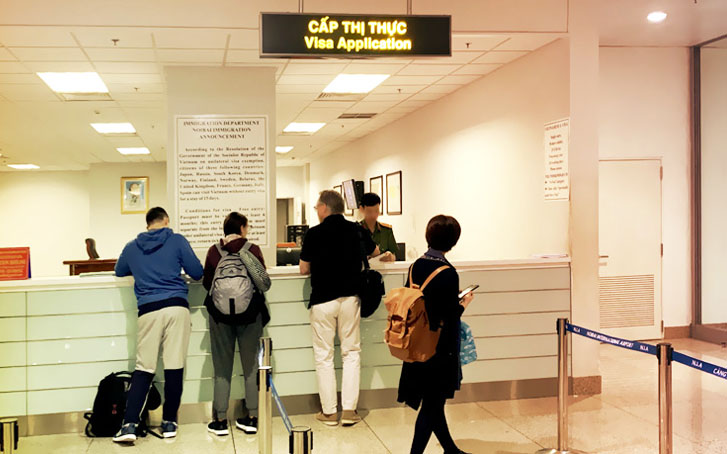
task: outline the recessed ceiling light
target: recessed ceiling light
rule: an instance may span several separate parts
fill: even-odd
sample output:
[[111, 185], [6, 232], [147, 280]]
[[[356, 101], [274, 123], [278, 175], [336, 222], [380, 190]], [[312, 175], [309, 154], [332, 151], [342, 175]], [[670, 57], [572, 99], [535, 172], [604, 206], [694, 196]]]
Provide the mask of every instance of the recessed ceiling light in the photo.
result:
[[343, 93], [347, 94], [360, 93], [368, 93], [379, 85], [390, 76], [385, 74], [339, 74], [323, 91], [323, 93]]
[[295, 147], [291, 146], [276, 146], [276, 152], [282, 154], [284, 154], [289, 152]]
[[667, 13], [666, 13], [662, 11], [656, 11], [649, 13], [647, 16], [647, 20], [652, 23], [660, 23], [664, 21], [667, 17]]
[[98, 133], [103, 134], [132, 134], [136, 133], [134, 126], [130, 123], [92, 123], [90, 124]]
[[40, 72], [36, 74], [55, 92], [60, 93], [108, 93], [108, 89], [100, 77], [97, 72]]
[[326, 123], [306, 123], [292, 122], [285, 128], [283, 132], [288, 133], [297, 133], [312, 134], [316, 132], [322, 128]]
[[39, 169], [39, 166], [32, 164], [9, 164], [8, 167], [19, 170], [28, 170]]
[[150, 154], [149, 148], [145, 147], [123, 147], [121, 148], [117, 148], [118, 152], [124, 155], [145, 155]]

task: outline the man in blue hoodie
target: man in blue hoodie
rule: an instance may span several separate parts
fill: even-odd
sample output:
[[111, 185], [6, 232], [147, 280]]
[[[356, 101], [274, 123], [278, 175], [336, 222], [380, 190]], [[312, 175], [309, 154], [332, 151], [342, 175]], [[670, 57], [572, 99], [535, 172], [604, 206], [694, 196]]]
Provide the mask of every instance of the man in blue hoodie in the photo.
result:
[[189, 306], [187, 299], [188, 288], [180, 273], [183, 269], [192, 279], [199, 280], [203, 275], [203, 267], [186, 239], [169, 228], [169, 217], [163, 208], [155, 207], [146, 214], [147, 230], [126, 245], [115, 266], [115, 274], [120, 277], [132, 275], [135, 281], [134, 289], [138, 304], [137, 356], [122, 427], [113, 440], [122, 443], [133, 443], [136, 439], [136, 433], [141, 413], [155, 373], [160, 346], [162, 350], [165, 380], [162, 431], [165, 438], [177, 436], [177, 414], [181, 400], [183, 381], [183, 370], [186, 359], [191, 329]]

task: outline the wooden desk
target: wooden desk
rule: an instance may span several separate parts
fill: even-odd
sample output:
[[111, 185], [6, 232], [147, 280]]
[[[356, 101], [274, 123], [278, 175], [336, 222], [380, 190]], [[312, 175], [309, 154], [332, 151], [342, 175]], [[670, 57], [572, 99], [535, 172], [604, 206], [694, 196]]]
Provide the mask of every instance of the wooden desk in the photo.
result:
[[96, 259], [94, 260], [88, 260], [66, 261], [63, 262], [64, 265], [69, 265], [69, 275], [74, 276], [83, 273], [109, 271], [113, 271], [117, 260], [115, 259]]

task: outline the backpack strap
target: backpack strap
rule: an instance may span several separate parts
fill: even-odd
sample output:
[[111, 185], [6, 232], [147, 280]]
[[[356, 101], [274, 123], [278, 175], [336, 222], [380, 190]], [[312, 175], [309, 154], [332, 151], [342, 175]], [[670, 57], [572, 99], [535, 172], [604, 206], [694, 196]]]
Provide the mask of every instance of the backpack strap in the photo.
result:
[[247, 241], [246, 241], [242, 248], [242, 250], [247, 251], [251, 250], [252, 244], [249, 240]]
[[229, 252], [224, 250], [218, 241], [215, 245], [221, 256], [222, 257], [226, 257], [224, 256], [229, 255]]
[[426, 286], [427, 286], [439, 273], [451, 267], [444, 265], [433, 271], [425, 281], [419, 288], [420, 291], [423, 291]]

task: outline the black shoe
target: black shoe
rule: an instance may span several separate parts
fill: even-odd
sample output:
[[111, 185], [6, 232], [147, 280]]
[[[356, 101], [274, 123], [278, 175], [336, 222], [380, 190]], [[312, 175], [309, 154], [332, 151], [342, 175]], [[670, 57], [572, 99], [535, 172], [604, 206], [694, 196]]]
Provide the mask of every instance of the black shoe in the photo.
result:
[[236, 423], [236, 427], [241, 430], [247, 434], [257, 434], [258, 418], [256, 417], [245, 416], [247, 417], [237, 419]]
[[207, 427], [209, 432], [219, 436], [224, 436], [229, 435], [228, 422], [227, 420], [222, 421], [214, 420], [209, 423]]

